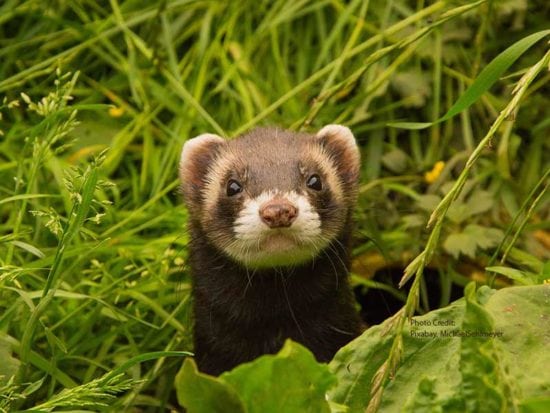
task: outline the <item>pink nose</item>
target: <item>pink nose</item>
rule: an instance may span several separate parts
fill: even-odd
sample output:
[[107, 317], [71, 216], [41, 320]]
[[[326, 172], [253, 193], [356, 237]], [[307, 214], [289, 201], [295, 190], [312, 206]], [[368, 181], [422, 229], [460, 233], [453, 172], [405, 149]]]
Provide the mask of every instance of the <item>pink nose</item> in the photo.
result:
[[283, 199], [274, 199], [262, 205], [259, 211], [259, 214], [263, 222], [267, 224], [271, 228], [289, 227], [297, 217], [298, 211], [294, 205], [288, 201]]

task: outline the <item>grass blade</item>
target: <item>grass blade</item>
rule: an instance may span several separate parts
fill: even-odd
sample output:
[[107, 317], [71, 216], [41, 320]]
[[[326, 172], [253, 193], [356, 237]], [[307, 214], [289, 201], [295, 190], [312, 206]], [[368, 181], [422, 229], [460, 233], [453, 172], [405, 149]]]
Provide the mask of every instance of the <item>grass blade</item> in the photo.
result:
[[501, 53], [484, 68], [477, 78], [448, 111], [444, 116], [433, 122], [394, 122], [388, 123], [388, 126], [406, 129], [424, 129], [441, 122], [448, 120], [466, 109], [478, 100], [522, 54], [539, 41], [550, 34], [550, 30], [545, 30], [537, 32], [518, 41]]

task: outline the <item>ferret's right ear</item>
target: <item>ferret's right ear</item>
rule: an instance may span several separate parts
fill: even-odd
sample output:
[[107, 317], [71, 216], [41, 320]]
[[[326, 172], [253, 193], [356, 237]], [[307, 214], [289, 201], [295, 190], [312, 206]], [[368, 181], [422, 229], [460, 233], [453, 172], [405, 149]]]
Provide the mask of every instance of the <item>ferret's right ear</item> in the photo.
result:
[[225, 140], [218, 135], [210, 134], [202, 134], [185, 142], [182, 151], [180, 159], [179, 170], [182, 191], [187, 204], [196, 203], [200, 198], [200, 193], [201, 189], [204, 184], [204, 179], [211, 163], [216, 156], [220, 147], [225, 144]]
[[356, 185], [359, 178], [360, 164], [360, 153], [354, 136], [350, 129], [341, 125], [332, 124], [323, 127], [316, 135], [317, 139], [327, 150], [333, 160], [334, 160], [345, 183], [352, 186]]

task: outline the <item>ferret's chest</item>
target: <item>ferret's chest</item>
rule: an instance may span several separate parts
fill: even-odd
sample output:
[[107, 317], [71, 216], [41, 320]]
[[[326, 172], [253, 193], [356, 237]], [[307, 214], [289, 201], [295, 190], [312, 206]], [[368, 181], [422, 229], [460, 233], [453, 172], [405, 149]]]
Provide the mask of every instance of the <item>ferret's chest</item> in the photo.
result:
[[205, 283], [203, 279], [196, 280], [195, 287], [195, 295], [198, 304], [211, 315], [222, 316], [237, 323], [242, 323], [250, 325], [269, 323], [273, 326], [279, 325], [283, 327], [298, 314], [309, 314], [323, 307], [324, 303], [330, 300], [330, 296], [335, 294], [338, 285], [333, 276], [329, 282], [320, 274], [257, 274], [245, 273], [220, 279], [220, 283], [213, 285]]

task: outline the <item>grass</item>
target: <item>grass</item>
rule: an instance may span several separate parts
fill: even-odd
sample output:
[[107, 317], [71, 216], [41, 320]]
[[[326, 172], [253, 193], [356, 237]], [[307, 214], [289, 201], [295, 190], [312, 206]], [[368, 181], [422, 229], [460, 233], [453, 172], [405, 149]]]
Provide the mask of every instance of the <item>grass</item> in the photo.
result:
[[[420, 265], [438, 273], [439, 306], [451, 301], [451, 288], [474, 279], [502, 287], [513, 282], [483, 270], [497, 261], [528, 274], [542, 274], [550, 246], [548, 197], [549, 143], [548, 71], [541, 65], [538, 75], [520, 86], [523, 99], [510, 105], [512, 87], [546, 54], [545, 40], [536, 44], [470, 109], [425, 130], [403, 130], [386, 126], [395, 121], [432, 122], [442, 117], [491, 59], [518, 39], [547, 28], [548, 5], [544, 1], [469, 2], [465, 4], [440, 1], [264, 1], [259, 3], [203, 1], [67, 1], [9, 0], [0, 6], [0, 287], [0, 401], [0, 412], [35, 408], [42, 412], [67, 406], [110, 411], [163, 411], [174, 407], [173, 380], [185, 351], [191, 351], [189, 279], [186, 270], [186, 215], [178, 195], [177, 164], [183, 141], [200, 133], [213, 132], [230, 137], [263, 123], [313, 131], [330, 122], [351, 126], [362, 149], [363, 165], [354, 254], [354, 279], [364, 294], [388, 291], [403, 306], [407, 297], [390, 282], [382, 283], [378, 276], [391, 268], [403, 269], [418, 255], [431, 258]], [[433, 309], [434, 279], [419, 272], [406, 311]], [[453, 196], [455, 202], [438, 219], [436, 237], [424, 228], [435, 206]], [[478, 161], [463, 166], [474, 150]], [[511, 243], [503, 241], [504, 234], [513, 234]]]

